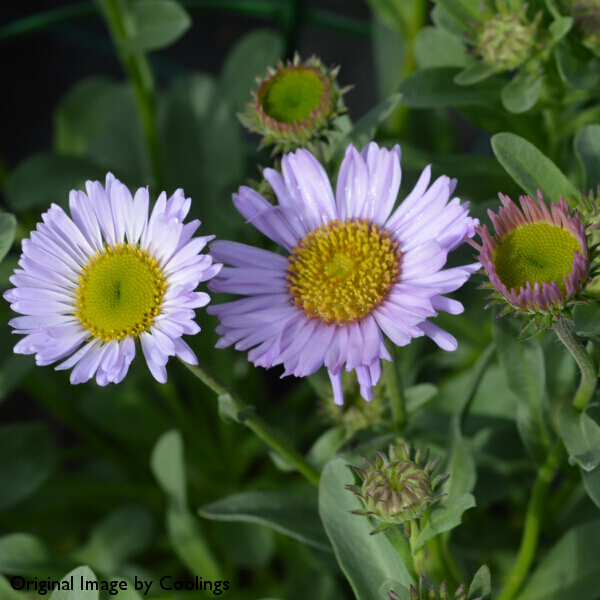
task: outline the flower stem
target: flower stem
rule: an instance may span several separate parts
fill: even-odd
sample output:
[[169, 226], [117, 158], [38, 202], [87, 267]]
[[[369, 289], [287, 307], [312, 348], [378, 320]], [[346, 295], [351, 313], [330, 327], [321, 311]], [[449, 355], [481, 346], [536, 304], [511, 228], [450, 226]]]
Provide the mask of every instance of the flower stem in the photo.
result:
[[537, 546], [542, 519], [550, 485], [566, 455], [565, 449], [561, 439], [557, 441], [539, 471], [532, 492], [526, 515], [522, 539], [516, 561], [508, 577], [507, 582], [497, 600], [511, 600], [515, 597], [528, 573], [534, 558]]
[[384, 534], [394, 549], [395, 549], [401, 560], [415, 584], [418, 584], [419, 574], [415, 569], [414, 560], [411, 551], [411, 547], [409, 541], [404, 533], [402, 525], [395, 525], [384, 531]]
[[581, 372], [581, 381], [573, 402], [573, 407], [579, 411], [583, 411], [591, 399], [595, 390], [597, 377], [596, 371], [593, 362], [580, 342], [572, 332], [565, 318], [560, 318], [555, 320], [552, 328], [563, 343], [569, 350], [573, 356], [579, 367]]
[[118, 0], [101, 0], [104, 11], [115, 46], [132, 87], [146, 143], [151, 169], [155, 184], [159, 190], [163, 190], [163, 183], [162, 170], [155, 115], [154, 80], [149, 64], [145, 55], [141, 53], [135, 53], [128, 50], [123, 43], [130, 37], [127, 18], [119, 8]]
[[386, 385], [391, 407], [393, 419], [399, 432], [402, 431], [406, 424], [406, 409], [401, 378], [399, 372], [399, 365], [397, 359], [397, 355], [395, 348], [391, 348], [394, 362], [383, 361], [383, 369]]
[[[318, 487], [321, 474], [296, 451], [288, 446], [267, 423], [251, 411], [248, 416], [242, 420], [243, 424], [255, 433], [266, 444], [290, 463], [311, 483]], [[225, 382], [216, 374], [205, 365], [200, 364], [195, 366], [182, 361], [185, 366], [199, 379], [220, 397], [228, 395], [234, 403], [238, 416], [249, 408]]]

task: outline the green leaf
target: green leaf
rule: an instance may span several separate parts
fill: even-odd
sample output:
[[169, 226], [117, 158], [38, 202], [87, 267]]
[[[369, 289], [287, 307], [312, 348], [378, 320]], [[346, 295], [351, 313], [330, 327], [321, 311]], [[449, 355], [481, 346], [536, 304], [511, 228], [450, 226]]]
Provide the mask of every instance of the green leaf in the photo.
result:
[[[97, 579], [93, 571], [87, 566], [80, 566], [75, 569], [64, 576], [61, 582], [61, 589], [55, 590], [50, 597], [50, 600], [73, 600], [74, 594], [78, 600], [98, 600], [100, 592], [96, 589], [86, 589], [85, 582], [96, 582]], [[63, 590], [62, 582], [66, 582], [69, 587]], [[81, 585], [82, 581], [84, 584], [83, 588]]]
[[50, 552], [40, 540], [32, 535], [21, 533], [16, 533], [3, 536], [0, 539], [0, 572], [15, 574], [24, 574], [34, 572], [41, 569], [47, 562], [50, 558]]
[[152, 453], [150, 463], [152, 471], [164, 493], [181, 507], [187, 506], [186, 478], [183, 449], [183, 440], [179, 431], [175, 430], [169, 430], [160, 437], [155, 446]]
[[450, 449], [448, 458], [442, 471], [450, 475], [444, 485], [444, 490], [450, 497], [460, 495], [471, 492], [474, 489], [477, 478], [477, 473], [475, 463], [468, 443], [464, 438], [460, 430], [460, 419], [454, 416], [451, 421], [450, 442]]
[[426, 405], [438, 395], [439, 391], [437, 387], [430, 383], [424, 383], [420, 384], [417, 384], [406, 389], [404, 393], [406, 410], [410, 415]]
[[315, 441], [306, 456], [308, 462], [320, 471], [321, 471], [325, 464], [334, 457], [336, 452], [341, 446], [346, 439], [346, 428], [342, 425], [338, 425], [327, 430]]
[[587, 472], [580, 468], [584, 487], [588, 495], [598, 508], [600, 508], [600, 468], [597, 468], [589, 472]]
[[551, 549], [544, 557], [537, 568], [530, 577], [516, 600], [564, 600], [568, 599], [587, 600], [596, 600], [600, 589], [600, 571], [598, 564], [597, 541], [600, 535], [600, 520], [596, 520], [574, 528], [568, 531]]
[[257, 523], [271, 528], [306, 544], [330, 552], [331, 548], [318, 515], [317, 504], [310, 496], [278, 492], [244, 492], [230, 496], [205, 506], [198, 511], [202, 517], [213, 520]]
[[491, 586], [491, 574], [487, 565], [484, 565], [479, 568], [474, 577], [470, 586], [467, 600], [491, 600], [492, 587]]
[[166, 189], [184, 188], [187, 196], [194, 198], [190, 215], [203, 221], [203, 227], [211, 227], [211, 231], [215, 231], [216, 215], [222, 232], [223, 222], [228, 224], [231, 219], [225, 219], [223, 211], [215, 211], [210, 207], [217, 202], [229, 206], [231, 189], [242, 183], [244, 175], [243, 148], [241, 141], [241, 127], [232, 112], [229, 100], [218, 92], [216, 82], [206, 75], [195, 74], [178, 79], [160, 98], [157, 110], [157, 120], [162, 150]]
[[569, 460], [570, 464], [577, 464], [583, 469], [588, 472], [596, 468], [600, 463], [600, 426], [584, 411], [580, 413], [571, 406], [560, 406], [557, 423], [560, 434], [570, 456]]
[[560, 196], [574, 195], [578, 198], [578, 191], [552, 161], [528, 141], [512, 133], [498, 133], [491, 138], [492, 148], [498, 160], [515, 181], [530, 195], [535, 198], [540, 188], [546, 201], [558, 202]]
[[54, 112], [54, 129], [53, 144], [57, 153], [76, 157], [83, 156], [87, 151], [92, 140], [101, 133], [114, 113], [121, 106], [120, 97], [125, 93], [122, 85], [101, 77], [91, 77], [80, 81], [71, 87], [61, 100]]
[[237, 41], [227, 55], [221, 71], [219, 83], [219, 95], [229, 101], [231, 114], [242, 110], [245, 104], [252, 101], [250, 90], [257, 87], [255, 77], [265, 77], [267, 66], [275, 67], [278, 60], [283, 56], [285, 49], [285, 41], [279, 33], [269, 29], [255, 29]]
[[600, 182], [600, 124], [593, 124], [585, 127], [576, 134], [573, 145], [576, 157], [583, 171], [585, 184], [584, 191], [595, 189]]
[[498, 104], [500, 92], [505, 83], [504, 78], [492, 77], [479, 84], [467, 87], [458, 85], [454, 82], [455, 77], [463, 70], [452, 67], [439, 67], [419, 70], [403, 80], [397, 91], [402, 94], [402, 104], [412, 108], [434, 108], [450, 106], [469, 106], [483, 104]]
[[443, 8], [440, 4], [436, 4], [430, 12], [430, 16], [433, 23], [436, 27], [454, 35], [460, 37], [462, 37], [464, 33], [463, 25]]
[[250, 405], [245, 407], [240, 411], [238, 411], [235, 402], [228, 393], [218, 397], [218, 407], [219, 415], [225, 423], [243, 423], [249, 416], [255, 412], [255, 407]]
[[424, 69], [438, 67], [466, 67], [472, 62], [472, 58], [468, 56], [464, 42], [461, 38], [442, 29], [426, 26], [419, 31], [414, 41], [414, 50], [415, 58], [420, 69]]
[[171, 501], [167, 509], [167, 532], [173, 549], [185, 566], [189, 569], [190, 573], [201, 573], [206, 580], [218, 580], [223, 579], [221, 570], [212, 553], [206, 541], [200, 524], [195, 517], [186, 509], [178, 506]]
[[[0, 597], [4, 600], [28, 600], [30, 597], [25, 592], [21, 593], [15, 590], [7, 578], [0, 574]], [[15, 582], [17, 587], [21, 585], [19, 580]], [[23, 583], [24, 587], [27, 584]], [[11, 576], [11, 580], [13, 579]]]
[[550, 24], [549, 28], [549, 32], [552, 38], [552, 44], [559, 42], [562, 38], [566, 36], [571, 29], [573, 25], [573, 17], [561, 17], [556, 19]]
[[275, 543], [273, 531], [267, 527], [249, 522], [221, 522], [219, 528], [219, 540], [229, 558], [238, 566], [248, 569], [253, 569], [266, 565], [272, 560], [275, 548]]
[[452, 529], [461, 524], [462, 514], [468, 509], [476, 506], [475, 497], [471, 494], [467, 493], [457, 496], [450, 496], [446, 498], [438, 504], [434, 504], [431, 510], [430, 519], [420, 532], [412, 549], [413, 554], [418, 550], [423, 547], [428, 540], [441, 533]]
[[573, 316], [575, 323], [574, 330], [577, 335], [589, 337], [592, 336], [600, 336], [600, 304], [595, 302], [588, 305], [581, 303], [576, 304], [572, 311]]
[[110, 513], [93, 527], [88, 542], [82, 547], [73, 553], [73, 557], [77, 562], [91, 564], [98, 570], [105, 573], [115, 573], [119, 571], [125, 561], [148, 546], [152, 538], [155, 529], [153, 515], [142, 507], [127, 506], [118, 509]]
[[435, 0], [436, 5], [442, 7], [448, 15], [450, 15], [457, 24], [460, 24], [461, 28], [468, 31], [473, 31], [473, 23], [480, 23], [483, 19], [483, 15], [480, 9], [480, 3], [476, 0]]
[[42, 485], [50, 476], [56, 465], [56, 452], [51, 433], [43, 423], [19, 423], [0, 426], [0, 491], [0, 510], [4, 510], [27, 497]]
[[14, 240], [17, 223], [15, 216], [7, 213], [0, 213], [0, 261], [2, 261], [10, 249]]
[[85, 189], [85, 181], [90, 180], [97, 180], [104, 181], [106, 174], [106, 170], [85, 159], [57, 155], [51, 152], [44, 152], [29, 157], [14, 170], [5, 186], [5, 190], [11, 206], [18, 212], [26, 210], [39, 209], [47, 210], [53, 202], [68, 210], [69, 193], [73, 189]]
[[454, 77], [454, 83], [461, 85], [471, 85], [485, 80], [494, 74], [495, 67], [491, 65], [477, 63], [469, 66], [464, 69]]
[[542, 91], [543, 75], [542, 73], [531, 74], [520, 72], [502, 89], [501, 94], [502, 104], [509, 112], [517, 114], [525, 112], [534, 107], [538, 100]]
[[592, 89], [596, 87], [600, 81], [600, 76], [592, 66], [597, 66], [597, 60], [589, 58], [589, 53], [584, 47], [569, 44], [567, 40], [562, 40], [557, 46], [555, 50], [556, 62], [559, 74], [564, 83], [575, 88], [584, 89]]
[[128, 50], [134, 53], [144, 53], [163, 48], [169, 46], [182, 36], [192, 23], [190, 16], [180, 3], [173, 0], [137, 0], [133, 5], [129, 16], [132, 22], [132, 33], [130, 37], [119, 42]]
[[337, 458], [327, 464], [321, 476], [319, 494], [319, 511], [326, 531], [333, 546], [336, 557], [358, 600], [381, 600], [378, 591], [382, 581], [391, 578], [395, 579], [407, 588], [416, 583], [411, 577], [408, 569], [412, 569], [412, 564], [407, 568], [386, 536], [382, 534], [368, 535], [374, 526], [367, 517], [350, 514], [350, 510], [358, 510], [362, 508], [360, 501], [349, 491], [345, 489], [345, 485], [354, 484], [354, 479], [344, 460]]
[[515, 341], [518, 334], [518, 323], [507, 318], [493, 319], [492, 329], [498, 357], [506, 376], [509, 389], [518, 397], [516, 421], [518, 429], [524, 444], [531, 457], [539, 464], [544, 461], [550, 446], [549, 433], [546, 422], [547, 400], [544, 358], [539, 341], [535, 337], [522, 344]]

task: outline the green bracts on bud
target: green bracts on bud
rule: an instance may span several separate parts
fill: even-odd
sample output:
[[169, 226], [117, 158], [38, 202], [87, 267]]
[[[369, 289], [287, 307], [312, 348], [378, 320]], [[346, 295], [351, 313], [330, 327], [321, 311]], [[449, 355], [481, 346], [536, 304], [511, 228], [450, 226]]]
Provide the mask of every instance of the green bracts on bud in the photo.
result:
[[430, 476], [440, 463], [441, 458], [428, 462], [429, 450], [422, 459], [420, 449], [416, 450], [414, 461], [410, 457], [411, 450], [408, 444], [404, 443], [397, 450], [391, 443], [389, 447], [389, 458], [381, 451], [377, 452], [376, 464], [364, 456], [365, 470], [352, 466], [362, 482], [362, 486], [350, 485], [345, 487], [354, 493], [362, 502], [364, 509], [351, 512], [354, 514], [375, 517], [381, 521], [371, 534], [379, 533], [394, 525], [405, 524], [411, 520], [422, 518], [424, 510], [431, 504], [441, 498], [443, 494], [434, 495], [434, 491], [449, 475], [439, 475], [432, 480]]

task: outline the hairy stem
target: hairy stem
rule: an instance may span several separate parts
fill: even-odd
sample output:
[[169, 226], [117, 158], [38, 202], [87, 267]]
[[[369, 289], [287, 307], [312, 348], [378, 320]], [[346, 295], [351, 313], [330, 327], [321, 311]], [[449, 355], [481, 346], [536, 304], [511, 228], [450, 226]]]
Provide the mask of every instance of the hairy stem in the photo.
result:
[[[316, 486], [319, 486], [320, 473], [311, 465], [295, 450], [287, 445], [267, 423], [251, 411], [245, 418], [241, 419], [244, 425], [254, 432], [261, 440], [290, 463], [309, 481]], [[233, 400], [238, 415], [247, 411], [249, 407], [220, 378], [205, 365], [194, 366], [182, 361], [185, 366], [199, 379], [220, 397], [227, 395]]]

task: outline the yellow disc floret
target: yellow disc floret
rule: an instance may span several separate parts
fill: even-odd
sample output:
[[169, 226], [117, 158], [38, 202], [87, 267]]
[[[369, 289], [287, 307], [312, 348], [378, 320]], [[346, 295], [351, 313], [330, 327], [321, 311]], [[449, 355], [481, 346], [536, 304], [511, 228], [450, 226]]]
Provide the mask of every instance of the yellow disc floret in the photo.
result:
[[556, 282], [564, 296], [566, 292], [563, 276], [571, 271], [576, 250], [582, 252], [578, 239], [568, 231], [559, 227], [543, 222], [536, 222], [515, 228], [500, 240], [492, 258], [496, 274], [509, 291], [512, 287], [517, 291], [529, 281], [532, 285], [537, 284]]
[[78, 278], [74, 314], [83, 326], [91, 332], [93, 336], [104, 341], [120, 340], [127, 336], [138, 336], [152, 325], [154, 319], [160, 312], [163, 298], [167, 285], [163, 274], [156, 260], [137, 246], [126, 244], [119, 244], [115, 247], [105, 246], [104, 250], [91, 257]]
[[297, 307], [303, 310], [309, 318], [319, 318], [328, 323], [342, 324], [359, 321], [371, 313], [385, 298], [390, 288], [398, 278], [400, 254], [397, 250], [398, 244], [390, 239], [389, 233], [364, 220], [348, 220], [344, 222], [337, 220], [308, 233], [295, 247], [289, 257], [288, 287]]

